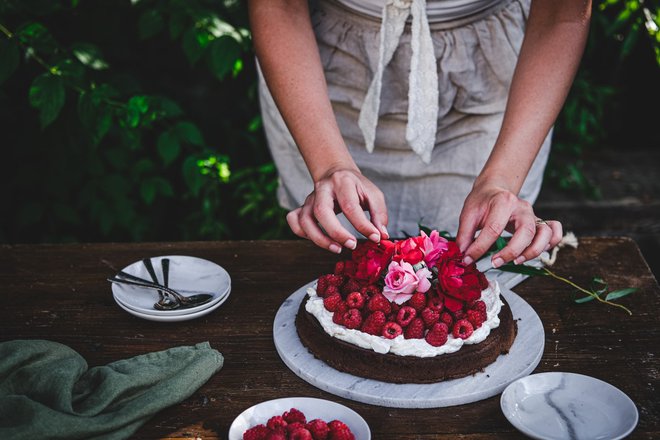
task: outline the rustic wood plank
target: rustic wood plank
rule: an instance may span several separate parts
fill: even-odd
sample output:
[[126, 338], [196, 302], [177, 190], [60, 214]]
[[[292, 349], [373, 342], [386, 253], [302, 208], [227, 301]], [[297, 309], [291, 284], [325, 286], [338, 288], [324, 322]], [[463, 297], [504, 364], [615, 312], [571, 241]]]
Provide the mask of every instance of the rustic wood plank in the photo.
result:
[[[6, 306], [0, 310], [1, 340], [38, 337], [67, 344], [87, 359], [91, 367], [148, 352], [208, 341], [225, 356], [225, 366], [189, 399], [158, 414], [136, 433], [135, 438], [225, 438], [231, 421], [246, 408], [261, 401], [286, 396], [307, 396], [335, 400], [358, 411], [370, 423], [375, 439], [468, 439], [525, 438], [507, 422], [499, 408], [499, 395], [477, 403], [447, 408], [417, 410], [383, 408], [342, 399], [314, 388], [293, 374], [279, 359], [272, 340], [272, 322], [281, 302], [299, 287], [331, 269], [338, 257], [303, 241], [193, 242], [176, 243], [36, 245], [0, 245], [0, 294]], [[660, 363], [660, 325], [657, 316], [660, 305], [660, 289], [634, 241], [625, 237], [581, 237], [578, 250], [562, 249], [553, 271], [585, 286], [594, 275], [607, 279], [611, 288], [638, 287], [639, 291], [620, 301], [634, 312], [632, 317], [615, 308], [596, 303], [574, 304], [570, 287], [546, 276], [529, 279], [514, 289], [529, 302], [541, 317], [546, 333], [545, 353], [537, 371], [572, 371], [600, 378], [624, 390], [637, 404], [641, 420], [631, 438], [658, 438], [660, 431], [660, 401], [658, 394]], [[232, 276], [232, 292], [228, 301], [216, 311], [197, 320], [175, 323], [161, 323], [142, 320], [126, 313], [115, 304], [105, 278], [126, 265], [144, 257], [170, 254], [193, 255], [214, 261], [226, 268]]]

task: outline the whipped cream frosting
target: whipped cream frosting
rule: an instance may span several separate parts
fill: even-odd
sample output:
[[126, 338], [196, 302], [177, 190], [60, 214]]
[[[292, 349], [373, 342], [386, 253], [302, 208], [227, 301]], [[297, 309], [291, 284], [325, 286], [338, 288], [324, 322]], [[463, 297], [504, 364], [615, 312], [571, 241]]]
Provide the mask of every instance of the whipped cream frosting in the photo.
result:
[[338, 339], [365, 349], [370, 349], [380, 354], [390, 353], [402, 356], [431, 357], [456, 352], [465, 344], [477, 344], [486, 339], [492, 330], [500, 325], [499, 312], [503, 304], [500, 298], [500, 290], [496, 281], [489, 283], [489, 287], [482, 292], [482, 299], [486, 305], [487, 313], [487, 319], [480, 328], [474, 330], [473, 334], [467, 339], [454, 338], [450, 331], [447, 342], [438, 348], [429, 344], [423, 339], [405, 339], [403, 335], [390, 339], [365, 333], [356, 329], [349, 329], [343, 326], [336, 324], [332, 321], [332, 312], [325, 309], [322, 298], [318, 296], [314, 287], [307, 288], [309, 298], [304, 308], [317, 319], [327, 334]]

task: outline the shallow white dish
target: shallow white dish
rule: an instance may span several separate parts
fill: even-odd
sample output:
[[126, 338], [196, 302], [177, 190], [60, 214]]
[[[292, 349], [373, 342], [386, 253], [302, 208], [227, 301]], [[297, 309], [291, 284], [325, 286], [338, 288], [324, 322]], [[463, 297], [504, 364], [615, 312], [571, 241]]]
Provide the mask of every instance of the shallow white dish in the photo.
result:
[[272, 417], [294, 408], [298, 409], [304, 413], [308, 421], [318, 418], [328, 422], [336, 419], [345, 423], [351, 430], [357, 440], [371, 440], [371, 434], [368, 424], [358, 413], [347, 407], [338, 403], [322, 399], [303, 397], [288, 397], [262, 402], [245, 410], [235, 419], [230, 427], [228, 440], [242, 440], [244, 431], [256, 425], [265, 423]]
[[559, 372], [550, 372], [530, 375], [511, 383], [503, 392], [500, 401], [502, 410], [506, 418], [519, 430], [532, 438], [557, 440], [570, 439], [603, 439], [612, 440], [624, 438], [632, 432], [638, 421], [638, 411], [632, 400], [619, 389], [608, 383], [592, 377], [579, 374]]
[[[170, 258], [169, 279], [169, 287], [184, 294], [189, 294], [193, 292], [207, 292], [216, 295], [211, 301], [196, 307], [166, 311], [155, 310], [152, 305], [159, 299], [157, 290], [130, 285], [113, 283], [112, 288], [113, 296], [117, 302], [134, 311], [144, 315], [164, 316], [187, 315], [213, 306], [227, 296], [231, 287], [231, 278], [225, 269], [213, 262], [196, 257], [176, 255], [151, 257], [155, 272], [160, 282], [164, 281], [160, 262], [164, 258]], [[123, 271], [147, 280], [152, 280], [141, 260], [123, 268]]]
[[159, 315], [142, 313], [128, 307], [116, 298], [115, 299], [118, 305], [127, 312], [137, 317], [148, 320], [162, 322], [177, 322], [195, 319], [210, 313], [222, 305], [228, 298], [230, 294], [226, 294], [221, 299], [211, 306], [205, 308], [197, 309], [191, 313], [175, 315]]

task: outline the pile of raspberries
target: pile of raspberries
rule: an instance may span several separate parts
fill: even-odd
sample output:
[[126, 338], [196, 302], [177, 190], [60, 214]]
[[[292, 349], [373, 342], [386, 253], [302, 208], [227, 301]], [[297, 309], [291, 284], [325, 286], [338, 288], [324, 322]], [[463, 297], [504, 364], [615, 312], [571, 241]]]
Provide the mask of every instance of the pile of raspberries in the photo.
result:
[[317, 283], [317, 295], [323, 298], [324, 307], [333, 314], [333, 322], [351, 329], [356, 329], [366, 333], [391, 339], [403, 334], [406, 339], [425, 339], [428, 344], [438, 347], [446, 343], [450, 332], [455, 338], [468, 339], [475, 329], [479, 328], [487, 318], [486, 305], [481, 299], [466, 305], [456, 312], [450, 312], [444, 308], [442, 297], [431, 291], [424, 293], [417, 292], [407, 301], [400, 305], [389, 301], [382, 293], [380, 288], [375, 284], [361, 287], [353, 280], [341, 274], [342, 268], [339, 261], [334, 273], [321, 276]]
[[250, 428], [243, 433], [243, 440], [355, 440], [355, 436], [346, 424], [338, 420], [333, 420], [327, 423], [320, 419], [314, 419], [308, 422], [304, 413], [294, 407], [280, 415], [274, 416], [269, 419], [266, 424], [260, 424]]

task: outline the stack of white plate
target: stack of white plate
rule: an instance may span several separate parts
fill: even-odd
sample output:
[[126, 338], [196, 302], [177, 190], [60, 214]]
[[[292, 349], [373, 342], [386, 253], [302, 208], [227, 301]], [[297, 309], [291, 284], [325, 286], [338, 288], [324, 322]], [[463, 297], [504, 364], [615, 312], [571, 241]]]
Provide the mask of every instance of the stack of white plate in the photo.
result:
[[[154, 321], [169, 322], [191, 320], [205, 315], [216, 309], [226, 301], [231, 291], [231, 280], [227, 271], [217, 264], [207, 260], [190, 256], [173, 255], [155, 257], [151, 258], [159, 283], [163, 284], [163, 276], [161, 264], [161, 260], [167, 257], [170, 261], [169, 268], [169, 287], [183, 295], [188, 296], [199, 293], [208, 293], [214, 295], [211, 300], [198, 306], [171, 310], [156, 310], [153, 305], [159, 300], [158, 290], [133, 285], [112, 283], [113, 296], [118, 305], [127, 312], [141, 318]], [[142, 261], [138, 261], [126, 267], [123, 271], [146, 280], [152, 280]]]

